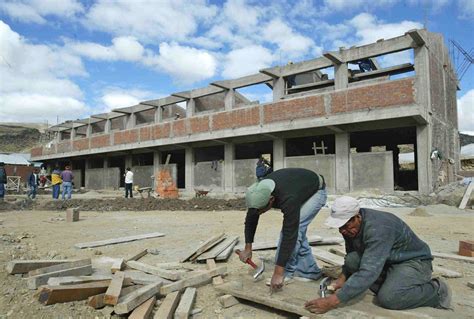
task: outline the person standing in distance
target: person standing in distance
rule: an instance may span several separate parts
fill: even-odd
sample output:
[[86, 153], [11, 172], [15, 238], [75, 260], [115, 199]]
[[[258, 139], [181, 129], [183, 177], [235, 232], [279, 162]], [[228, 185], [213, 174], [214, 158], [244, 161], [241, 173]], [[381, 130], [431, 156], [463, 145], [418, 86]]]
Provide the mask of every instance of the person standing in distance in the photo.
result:
[[133, 185], [133, 173], [129, 167], [126, 168], [125, 179], [125, 198], [128, 198], [130, 194], [130, 198], [133, 198], [133, 193], [132, 189]]

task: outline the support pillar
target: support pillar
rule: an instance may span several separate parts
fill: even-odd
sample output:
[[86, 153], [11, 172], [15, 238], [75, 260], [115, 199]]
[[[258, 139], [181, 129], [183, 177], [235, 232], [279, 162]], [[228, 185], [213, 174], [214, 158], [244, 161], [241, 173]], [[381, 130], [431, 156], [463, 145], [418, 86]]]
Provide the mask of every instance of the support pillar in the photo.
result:
[[186, 191], [192, 193], [194, 189], [194, 163], [193, 148], [191, 147], [186, 147], [185, 152], [185, 187]]
[[132, 113], [126, 116], [126, 129], [131, 129], [135, 127], [136, 123], [136, 117], [134, 113]]
[[226, 91], [225, 96], [225, 110], [232, 110], [235, 104], [235, 93], [234, 89], [230, 89]]
[[416, 163], [418, 182], [418, 189], [419, 193], [424, 194], [430, 194], [432, 187], [432, 182], [431, 169], [432, 165], [430, 156], [431, 150], [430, 130], [428, 125], [422, 125], [416, 127]]
[[195, 112], [195, 101], [192, 97], [191, 99], [187, 100], [186, 107], [186, 117], [189, 118], [193, 116], [194, 116]]
[[133, 161], [132, 160], [132, 155], [126, 155], [125, 158], [125, 170], [127, 167], [131, 168], [132, 166]]
[[336, 193], [342, 193], [349, 192], [350, 188], [350, 137], [349, 133], [339, 133], [335, 135], [335, 145], [336, 167]]
[[87, 124], [86, 137], [90, 138], [92, 134], [92, 128], [91, 124]]
[[273, 159], [272, 157], [273, 165], [273, 171], [284, 168], [284, 158], [286, 153], [286, 149], [285, 140], [280, 138], [273, 140]]
[[334, 66], [335, 70], [335, 90], [346, 89], [348, 86], [348, 68], [347, 63], [340, 63], [342, 64], [337, 64]]
[[280, 77], [273, 80], [273, 101], [275, 102], [280, 100], [285, 94], [285, 81], [283, 77]]
[[[156, 150], [153, 153], [153, 172], [152, 185], [152, 189], [156, 191], [156, 184], [155, 184], [161, 162], [161, 152]], [[161, 107], [158, 108], [161, 109]]]
[[111, 121], [112, 120], [109, 119], [105, 120], [104, 133], [106, 134], [110, 133], [111, 129]]
[[163, 114], [163, 107], [161, 106], [159, 106], [155, 108], [154, 120], [156, 124], [162, 122]]
[[225, 182], [224, 186], [225, 192], [233, 192], [234, 176], [234, 170], [233, 163], [235, 156], [234, 144], [233, 143], [229, 143], [224, 145], [224, 182]]
[[103, 168], [108, 168], [109, 166], [109, 159], [108, 157], [104, 157], [103, 160]]

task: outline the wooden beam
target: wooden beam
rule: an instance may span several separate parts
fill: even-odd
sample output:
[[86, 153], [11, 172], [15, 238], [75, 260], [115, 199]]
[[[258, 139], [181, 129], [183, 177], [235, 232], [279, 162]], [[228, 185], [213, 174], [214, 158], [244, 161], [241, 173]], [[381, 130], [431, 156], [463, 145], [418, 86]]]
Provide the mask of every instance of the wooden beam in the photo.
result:
[[[216, 268], [217, 268], [216, 264], [214, 259], [207, 259], [206, 261], [208, 270], [212, 270]], [[223, 278], [219, 275], [212, 278], [213, 284], [214, 285], [218, 285], [224, 283]]]
[[474, 188], [474, 184], [473, 182], [469, 182], [469, 184], [464, 194], [460, 204], [459, 207], [459, 209], [465, 209], [468, 201], [470, 198], [471, 193]]
[[74, 261], [46, 267], [33, 270], [28, 273], [28, 276], [31, 277], [39, 275], [58, 271], [83, 266], [91, 265], [91, 260], [92, 259], [89, 258], [85, 259]]
[[107, 304], [111, 305], [115, 305], [119, 302], [118, 301], [122, 288], [125, 277], [124, 273], [120, 271], [117, 271], [114, 275], [107, 290], [105, 294], [104, 301]]
[[[258, 250], [277, 249], [278, 239], [274, 239], [276, 240], [253, 243], [252, 248], [254, 251]], [[308, 241], [310, 245], [311, 245], [317, 242], [320, 242], [324, 239], [320, 236], [316, 235], [313, 235], [308, 237]], [[240, 245], [239, 249], [243, 249], [245, 247], [241, 246]]]
[[[104, 301], [105, 293], [100, 293], [102, 294], [95, 295], [88, 298], [88, 305], [93, 308], [95, 309], [99, 309], [105, 307], [106, 305]], [[141, 285], [135, 285], [131, 286], [125, 287], [121, 290], [120, 297], [122, 297], [142, 287]]]
[[434, 266], [433, 264], [433, 273], [436, 277], [436, 275], [441, 275], [442, 277], [449, 278], [458, 278], [462, 277], [462, 274], [458, 272], [445, 268], [438, 266]]
[[196, 288], [187, 288], [183, 294], [181, 298], [180, 302], [176, 310], [174, 315], [174, 319], [188, 319], [189, 316], [192, 309], [192, 307], [196, 297]]
[[74, 268], [67, 269], [49, 273], [38, 275], [33, 277], [27, 278], [27, 285], [29, 289], [36, 289], [40, 286], [47, 284], [49, 278], [56, 277], [76, 275], [88, 275], [92, 274], [92, 265], [85, 265], [87, 266], [82, 266]]
[[215, 245], [221, 241], [224, 240], [225, 233], [221, 233], [210, 238], [201, 244], [189, 254], [184, 258], [180, 262], [184, 262], [188, 260], [188, 259], [192, 261], [198, 257], [198, 256], [214, 246]]
[[227, 270], [227, 266], [222, 266], [217, 268], [203, 272], [187, 278], [161, 287], [160, 292], [161, 295], [166, 295], [172, 292], [176, 291], [181, 290], [188, 287], [200, 285], [207, 282], [211, 282], [212, 278], [218, 275], [223, 275]]
[[233, 244], [237, 242], [239, 240], [239, 236], [230, 236], [232, 237], [228, 237], [218, 244], [206, 252], [200, 255], [197, 259], [198, 261], [202, 261], [215, 258], [228, 247]]
[[160, 237], [164, 236], [166, 234], [156, 232], [152, 233], [137, 235], [130, 236], [117, 238], [103, 240], [92, 242], [80, 243], [73, 245], [77, 248], [83, 249], [84, 248], [90, 248], [109, 245], [118, 244], [128, 242], [145, 239]]
[[123, 258], [118, 258], [120, 259], [115, 260], [112, 265], [111, 268], [111, 273], [116, 273], [118, 271], [124, 270], [123, 269], [125, 265], [124, 260]]
[[75, 260], [14, 260], [7, 263], [6, 269], [7, 273], [12, 274], [19, 274], [28, 273], [28, 272], [36, 269], [43, 268], [64, 263], [73, 262]]
[[446, 253], [432, 252], [432, 256], [438, 258], [450, 259], [453, 260], [466, 262], [470, 263], [474, 263], [474, 257], [469, 257], [461, 256], [454, 254]]
[[223, 308], [228, 308], [240, 303], [234, 296], [230, 295], [225, 295], [218, 297], [218, 300], [220, 304], [221, 304]]
[[173, 281], [181, 279], [181, 274], [186, 271], [182, 271], [178, 270], [174, 271], [168, 270], [161, 268], [156, 267], [135, 261], [129, 261], [126, 263], [128, 267], [142, 271], [146, 273], [152, 274], [166, 279], [173, 280]]
[[175, 311], [180, 299], [180, 291], [176, 291], [167, 295], [155, 314], [153, 319], [172, 319]]
[[218, 262], [219, 261], [227, 260], [229, 257], [233, 252], [234, 248], [238, 242], [238, 240], [229, 246], [215, 258]]
[[156, 297], [154, 296], [149, 299], [133, 310], [128, 319], [148, 319], [150, 316], [153, 310], [154, 306], [156, 302]]
[[148, 252], [147, 249], [144, 250], [131, 257], [126, 260], [127, 262], [130, 261], [137, 261], [141, 258], [145, 256]]
[[336, 266], [340, 266], [344, 265], [344, 258], [326, 251], [321, 249], [316, 248], [312, 248], [312, 252], [315, 257], [325, 262]]
[[142, 287], [131, 293], [126, 295], [123, 299], [119, 299], [119, 302], [114, 308], [115, 313], [120, 314], [125, 314], [130, 312], [147, 300], [152, 297], [156, 295], [160, 290], [162, 283], [153, 283], [155, 284], [150, 284]]
[[131, 279], [133, 283], [138, 284], [144, 285], [159, 282], [166, 284], [171, 283], [171, 281], [165, 279], [158, 276], [153, 275], [145, 273], [141, 271], [129, 269], [125, 269], [124, 271], [126, 278], [130, 278]]
[[73, 301], [84, 300], [91, 296], [99, 294], [104, 292], [108, 289], [109, 281], [105, 281], [103, 282], [97, 282], [74, 285], [54, 286], [45, 286], [40, 289], [38, 298], [39, 302], [45, 305], [49, 305], [57, 303], [68, 302]]
[[107, 280], [111, 281], [112, 277], [113, 276], [109, 275], [94, 274], [90, 276], [73, 276], [55, 277], [49, 278], [47, 282], [48, 285], [51, 286], [65, 285], [80, 284], [92, 282], [103, 281]]

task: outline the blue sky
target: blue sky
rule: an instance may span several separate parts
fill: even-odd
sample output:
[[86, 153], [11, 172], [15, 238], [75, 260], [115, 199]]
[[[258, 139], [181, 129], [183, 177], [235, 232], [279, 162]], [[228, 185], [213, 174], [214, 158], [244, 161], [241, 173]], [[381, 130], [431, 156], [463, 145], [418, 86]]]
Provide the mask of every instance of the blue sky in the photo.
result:
[[[378, 39], [398, 36], [411, 29], [427, 26], [430, 31], [442, 33], [446, 40], [454, 39], [468, 51], [474, 47], [474, 0], [331, 0], [269, 1], [231, 0], [227, 1], [141, 0], [114, 1], [110, 0], [83, 1], [71, 0], [2, 0], [0, 6], [0, 121], [43, 122], [56, 123], [57, 118], [61, 121], [82, 118], [119, 107], [131, 106], [141, 101], [163, 97], [175, 92], [207, 86], [211, 81], [234, 78], [255, 73], [261, 68], [319, 57], [325, 51], [373, 42]], [[458, 92], [459, 125], [461, 131], [474, 131], [474, 67], [471, 67], [460, 82], [462, 90]], [[271, 93], [260, 88], [246, 92], [250, 98], [267, 101]], [[397, 55], [380, 62], [390, 64], [407, 60], [408, 56]]]

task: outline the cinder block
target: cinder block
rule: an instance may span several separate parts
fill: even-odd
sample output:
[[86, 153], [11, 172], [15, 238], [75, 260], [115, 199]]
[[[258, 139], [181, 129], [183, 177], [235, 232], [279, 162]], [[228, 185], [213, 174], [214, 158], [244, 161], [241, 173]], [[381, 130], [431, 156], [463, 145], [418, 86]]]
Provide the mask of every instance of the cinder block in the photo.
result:
[[77, 208], [68, 208], [66, 212], [66, 221], [69, 222], [74, 222], [79, 221], [79, 209]]
[[463, 249], [466, 250], [474, 251], [474, 241], [468, 240], [464, 241], [463, 239], [463, 241], [459, 241], [459, 250]]
[[469, 257], [474, 257], [474, 251], [470, 250], [463, 249], [459, 249], [458, 255]]

